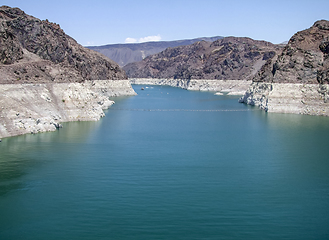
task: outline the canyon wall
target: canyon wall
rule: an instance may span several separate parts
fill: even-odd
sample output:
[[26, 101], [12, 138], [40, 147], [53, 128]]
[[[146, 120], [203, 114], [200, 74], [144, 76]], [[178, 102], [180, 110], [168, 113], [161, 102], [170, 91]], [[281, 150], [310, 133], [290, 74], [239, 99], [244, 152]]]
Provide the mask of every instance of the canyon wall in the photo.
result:
[[263, 66], [256, 74], [250, 87], [243, 97], [238, 101], [248, 104], [257, 106], [269, 112], [278, 112], [329, 116], [329, 104], [328, 100], [329, 88], [329, 22], [325, 20], [321, 20], [314, 23], [311, 28], [298, 32], [291, 38], [286, 46], [280, 54], [269, 60]]
[[134, 95], [135, 93], [130, 84], [125, 73], [118, 64], [99, 53], [83, 47], [61, 29], [58, 24], [36, 18], [27, 14], [19, 8], [11, 8], [3, 5], [0, 9], [0, 138], [30, 133], [53, 131], [61, 127], [60, 122], [77, 121], [96, 121], [105, 115], [102, 109], [106, 109], [114, 103], [109, 97], [125, 95]]
[[268, 112], [301, 114], [314, 115], [329, 116], [329, 88], [328, 84], [282, 83], [273, 83], [253, 82], [245, 94], [239, 101], [247, 104], [257, 106]]
[[133, 95], [136, 94], [132, 88], [128, 80], [95, 80], [91, 81], [86, 81], [82, 83], [51, 83], [29, 84], [0, 84], [0, 138], [31, 133], [35, 133], [49, 131], [54, 131], [62, 126], [59, 123], [73, 121], [95, 121], [104, 116], [103, 110], [108, 108], [114, 103], [109, 97]]

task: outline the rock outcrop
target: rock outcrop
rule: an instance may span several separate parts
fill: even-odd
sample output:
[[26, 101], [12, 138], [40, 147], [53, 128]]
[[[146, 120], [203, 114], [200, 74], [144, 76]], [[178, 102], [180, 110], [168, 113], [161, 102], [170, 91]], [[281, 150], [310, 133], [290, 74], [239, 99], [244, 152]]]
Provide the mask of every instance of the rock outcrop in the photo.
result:
[[149, 56], [142, 61], [126, 65], [124, 68], [129, 78], [186, 79], [239, 80], [251, 80], [259, 69], [270, 59], [274, 58], [280, 50], [282, 46], [263, 41], [258, 41], [247, 38], [228, 37], [212, 42], [201, 41], [187, 46], [182, 46], [174, 48], [169, 48], [157, 54]]
[[258, 106], [267, 111], [272, 112], [282, 112], [304, 114], [329, 116], [329, 102], [328, 100], [329, 90], [328, 86], [329, 82], [329, 22], [325, 20], [321, 20], [314, 23], [312, 27], [303, 31], [296, 33], [277, 57], [268, 60], [258, 73], [256, 74], [250, 87], [246, 93], [239, 101], [249, 104]]
[[61, 83], [23, 84], [0, 84], [0, 138], [30, 133], [35, 133], [49, 131], [54, 131], [61, 126], [61, 122], [78, 121], [96, 121], [105, 115], [103, 110], [109, 108], [114, 102], [109, 98], [117, 96], [136, 95], [128, 80], [95, 80], [93, 81], [86, 81], [82, 83]]
[[109, 79], [113, 80], [122, 79], [128, 79], [124, 71], [113, 61], [99, 53], [83, 47], [77, 43], [74, 39], [65, 34], [58, 24], [52, 23], [47, 20], [42, 21], [26, 14], [21, 10], [17, 8], [11, 8], [3, 5], [0, 10], [0, 83], [13, 83], [58, 82], [80, 82], [86, 80], [102, 80]]
[[323, 20], [315, 22], [311, 28], [297, 33], [291, 38], [283, 50], [281, 54], [279, 54], [277, 58], [270, 59], [263, 68], [257, 74], [253, 80], [255, 82], [294, 83], [310, 83], [314, 84], [321, 83], [328, 83], [329, 79], [327, 75], [329, 67], [329, 60], [328, 56], [329, 52], [329, 22], [327, 21]]
[[328, 94], [329, 88], [328, 84], [312, 84], [290, 83], [275, 83], [253, 82], [245, 94], [239, 101], [252, 105], [257, 106], [268, 112], [284, 113], [329, 116], [329, 103]]
[[83, 47], [65, 33], [58, 24], [52, 23], [47, 20], [43, 21], [28, 15], [19, 9], [2, 6], [0, 10], [0, 138], [30, 133], [53, 131], [61, 127], [60, 123], [70, 121], [95, 121], [105, 115], [103, 111], [114, 103], [109, 97], [136, 94], [130, 84], [125, 73], [116, 63], [99, 53]]

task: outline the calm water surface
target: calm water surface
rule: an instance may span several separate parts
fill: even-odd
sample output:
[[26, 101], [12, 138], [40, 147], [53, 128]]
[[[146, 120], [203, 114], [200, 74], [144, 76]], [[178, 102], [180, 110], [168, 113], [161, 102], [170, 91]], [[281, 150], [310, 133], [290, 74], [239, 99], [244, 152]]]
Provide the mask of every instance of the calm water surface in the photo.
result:
[[116, 99], [116, 104], [106, 112], [106, 117], [97, 122], [65, 123], [63, 128], [56, 132], [7, 138], [0, 143], [0, 239], [182, 239], [329, 239], [329, 118], [286, 114], [268, 114], [252, 107], [237, 103], [237, 97], [216, 96], [208, 92], [196, 92], [167, 87], [150, 86], [143, 91], [136, 85], [137, 96]]

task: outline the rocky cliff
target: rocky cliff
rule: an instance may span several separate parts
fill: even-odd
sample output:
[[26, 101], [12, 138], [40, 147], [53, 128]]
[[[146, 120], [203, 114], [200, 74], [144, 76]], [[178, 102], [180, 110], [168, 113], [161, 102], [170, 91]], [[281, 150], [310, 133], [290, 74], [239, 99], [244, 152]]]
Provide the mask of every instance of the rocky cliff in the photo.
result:
[[28, 15], [19, 9], [2, 6], [0, 10], [0, 138], [35, 132], [53, 131], [60, 127], [60, 122], [75, 121], [95, 121], [105, 115], [103, 111], [114, 103], [109, 97], [125, 95], [135, 95], [125, 73], [116, 63], [99, 53], [83, 47], [65, 33], [57, 24], [51, 23], [47, 20], [43, 21]]
[[28, 84], [0, 84], [0, 138], [30, 133], [35, 133], [49, 131], [54, 131], [61, 126], [59, 123], [73, 121], [95, 121], [104, 116], [103, 110], [108, 108], [114, 103], [110, 98], [116, 96], [136, 95], [128, 80], [94, 80], [92, 81], [85, 81], [81, 83], [56, 83]]
[[329, 103], [328, 98], [329, 90], [328, 86], [329, 80], [329, 22], [325, 20], [321, 20], [314, 23], [312, 27], [303, 31], [296, 33], [278, 56], [268, 60], [258, 73], [254, 76], [252, 84], [244, 96], [240, 100], [240, 102], [258, 106], [270, 112], [281, 112], [329, 116]]
[[202, 79], [235, 80], [251, 80], [258, 70], [270, 59], [274, 58], [282, 47], [263, 41], [258, 41], [247, 38], [228, 37], [212, 42], [201, 41], [187, 46], [182, 46], [173, 48], [169, 48], [157, 54], [149, 56], [142, 61], [126, 65], [124, 68], [129, 78], [150, 78], [183, 79]]
[[83, 47], [77, 43], [74, 39], [65, 34], [58, 24], [52, 23], [47, 20], [43, 21], [28, 15], [18, 8], [11, 8], [3, 5], [0, 10], [0, 83], [19, 83], [52, 82], [80, 82], [84, 80], [127, 79], [125, 74], [116, 63], [99, 53]]
[[328, 56], [329, 52], [329, 22], [324, 20], [315, 22], [312, 27], [303, 31], [296, 33], [289, 41], [281, 53], [277, 58], [274, 58], [268, 61], [264, 67], [260, 70], [252, 81], [256, 82], [293, 83], [311, 83], [315, 84], [320, 83], [329, 83], [329, 77], [328, 73], [329, 65], [329, 60]]

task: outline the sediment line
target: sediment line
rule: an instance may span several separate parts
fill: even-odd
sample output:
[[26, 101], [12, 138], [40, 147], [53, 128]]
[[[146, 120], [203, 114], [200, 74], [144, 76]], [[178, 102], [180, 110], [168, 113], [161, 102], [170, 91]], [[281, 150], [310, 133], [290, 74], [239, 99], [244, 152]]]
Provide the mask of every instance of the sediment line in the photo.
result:
[[196, 79], [163, 79], [141, 78], [129, 78], [131, 84], [142, 85], [162, 85], [175, 87], [179, 87], [187, 90], [200, 91], [211, 91], [213, 92], [224, 93], [228, 95], [238, 95], [242, 96], [246, 91], [249, 87], [252, 81], [246, 80], [208, 80], [204, 79], [200, 80]]
[[105, 115], [103, 110], [108, 108], [115, 102], [109, 99], [115, 96], [121, 96], [136, 95], [128, 80], [94, 80], [90, 81], [85, 81], [81, 83], [58, 83], [36, 84], [0, 84], [0, 138], [8, 137], [30, 133], [53, 131], [61, 127], [60, 122], [79, 121], [96, 121]]
[[288, 83], [272, 83], [254, 82], [250, 87], [245, 94], [238, 102], [256, 106], [268, 112], [302, 114], [310, 115], [329, 116], [329, 84], [310, 84]]

